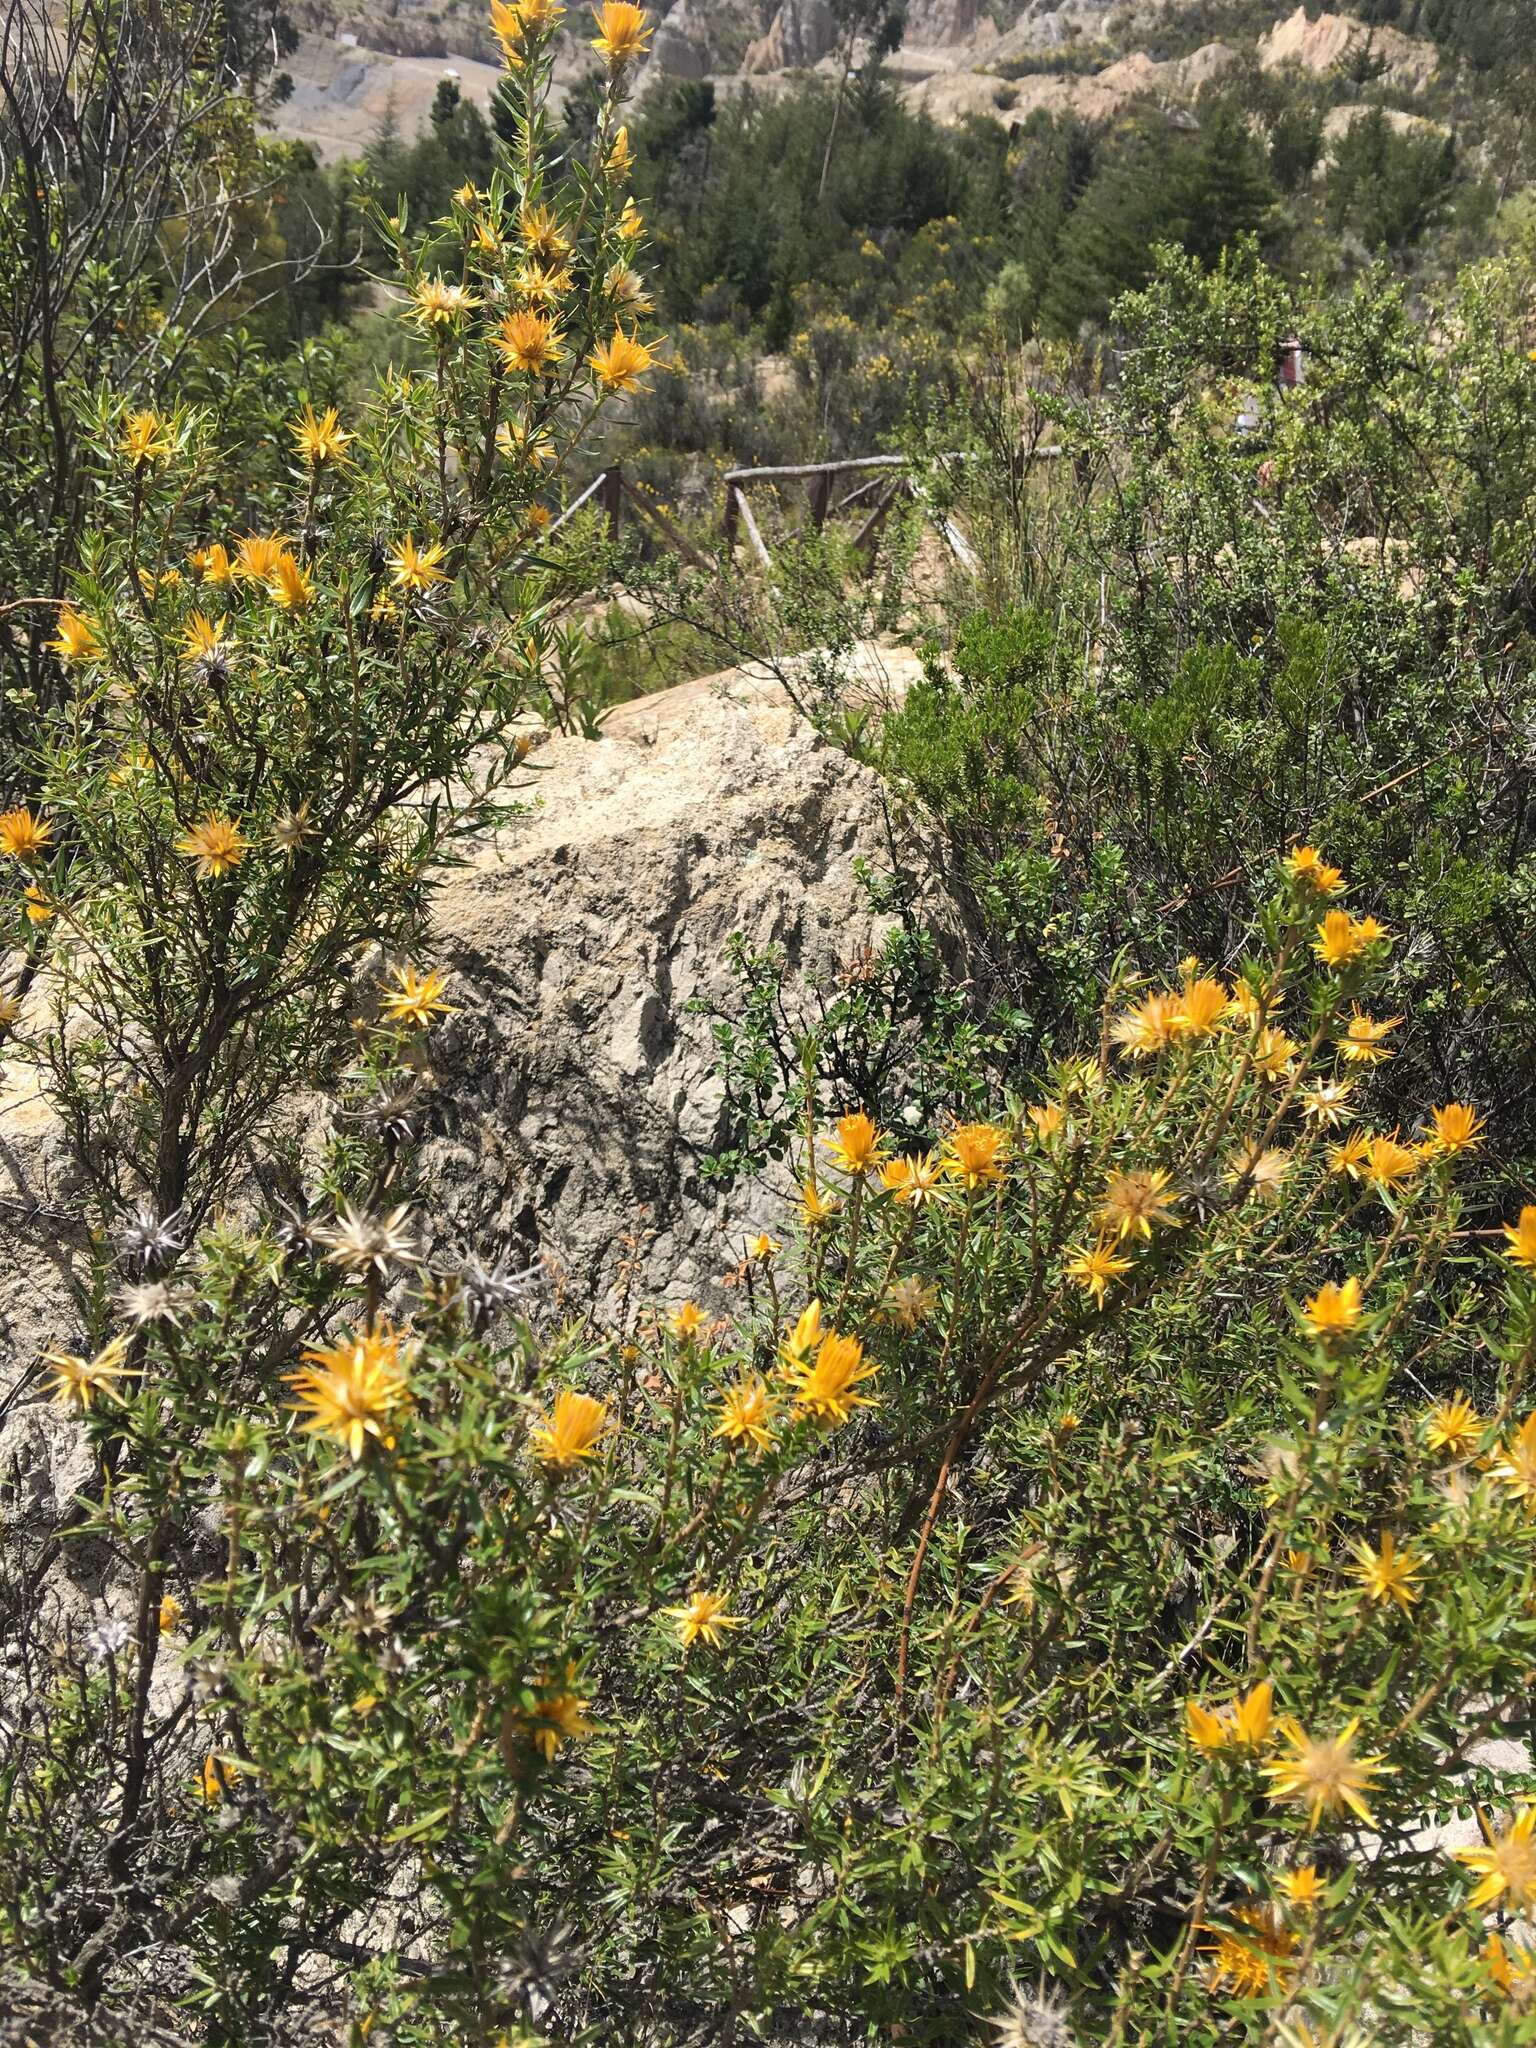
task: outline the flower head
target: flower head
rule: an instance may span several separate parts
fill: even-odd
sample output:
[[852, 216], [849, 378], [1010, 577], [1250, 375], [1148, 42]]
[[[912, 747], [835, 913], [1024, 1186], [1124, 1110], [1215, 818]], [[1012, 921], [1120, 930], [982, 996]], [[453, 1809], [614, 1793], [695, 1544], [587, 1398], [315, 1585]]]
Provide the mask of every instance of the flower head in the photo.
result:
[[0, 854], [28, 864], [47, 850], [53, 837], [54, 825], [50, 819], [34, 814], [28, 807], [22, 806], [0, 814]]
[[744, 1619], [728, 1614], [726, 1596], [700, 1590], [693, 1594], [685, 1606], [664, 1610], [676, 1622], [678, 1639], [686, 1650], [696, 1642], [701, 1640], [710, 1647], [718, 1647], [723, 1640], [725, 1631], [745, 1626]]
[[856, 1408], [879, 1405], [876, 1398], [857, 1391], [862, 1383], [879, 1371], [877, 1366], [866, 1359], [859, 1339], [827, 1330], [816, 1349], [814, 1360], [785, 1368], [797, 1408], [834, 1427], [847, 1423]]
[[1342, 870], [1325, 863], [1317, 849], [1309, 846], [1295, 848], [1287, 857], [1285, 864], [1291, 877], [1316, 893], [1324, 896], [1338, 893], [1345, 886]]
[[1498, 1460], [1492, 1467], [1492, 1476], [1504, 1484], [1515, 1497], [1529, 1504], [1536, 1503], [1536, 1413], [1532, 1413], [1507, 1441], [1499, 1447]]
[[587, 1718], [586, 1710], [591, 1704], [590, 1699], [571, 1690], [576, 1677], [576, 1666], [572, 1663], [566, 1666], [563, 1684], [566, 1689], [551, 1692], [541, 1699], [537, 1710], [533, 1741], [547, 1761], [551, 1761], [565, 1741], [585, 1741], [594, 1731], [593, 1725]]
[[35, 884], [30, 884], [23, 890], [23, 903], [27, 919], [34, 924], [42, 924], [51, 920], [56, 914], [56, 908], [49, 900], [44, 891]]
[[683, 1343], [690, 1343], [701, 1329], [706, 1328], [709, 1320], [705, 1312], [696, 1301], [688, 1300], [679, 1305], [667, 1318], [667, 1328], [674, 1338]]
[[1501, 1227], [1508, 1242], [1503, 1255], [1523, 1270], [1536, 1271], [1536, 1205], [1524, 1205], [1521, 1210], [1518, 1222], [1514, 1225], [1505, 1224]]
[[312, 404], [306, 403], [301, 414], [288, 425], [300, 458], [312, 468], [343, 461], [346, 448], [354, 437], [340, 427], [338, 410], [333, 406], [317, 417]]
[[1258, 1750], [1267, 1742], [1273, 1718], [1273, 1687], [1268, 1680], [1255, 1683], [1246, 1696], [1236, 1696], [1223, 1708], [1213, 1711], [1191, 1699], [1185, 1702], [1186, 1730], [1192, 1743], [1206, 1754], [1229, 1748]]
[[140, 1376], [137, 1370], [123, 1365], [131, 1341], [128, 1333], [119, 1333], [91, 1358], [54, 1349], [43, 1353], [41, 1361], [53, 1374], [52, 1400], [61, 1407], [72, 1407], [83, 1413], [88, 1412], [100, 1395], [115, 1400], [122, 1399], [115, 1383], [123, 1378]]
[[164, 421], [153, 411], [141, 410], [128, 413], [118, 447], [138, 468], [160, 462], [171, 454], [174, 444]]
[[443, 998], [449, 977], [445, 970], [433, 969], [423, 974], [412, 965], [404, 964], [393, 968], [391, 981], [383, 985], [385, 991], [380, 1005], [382, 1016], [391, 1023], [406, 1025], [417, 1030], [427, 1030], [436, 1016], [453, 1014], [453, 1008]]
[[1278, 1874], [1276, 1881], [1277, 1886], [1289, 1904], [1298, 1911], [1307, 1912], [1314, 1910], [1324, 1896], [1325, 1884], [1314, 1864], [1308, 1863], [1295, 1866]]
[[287, 552], [287, 539], [283, 536], [250, 534], [241, 538], [237, 543], [232, 573], [235, 578], [265, 585], [271, 582], [281, 561]]
[[884, 1317], [911, 1332], [932, 1313], [938, 1301], [938, 1289], [914, 1274], [893, 1279], [886, 1290], [882, 1306]]
[[971, 1192], [1002, 1179], [1009, 1142], [1007, 1133], [998, 1126], [988, 1123], [973, 1123], [956, 1127], [949, 1135], [942, 1162], [944, 1172]]
[[1394, 1134], [1372, 1136], [1366, 1141], [1363, 1178], [1371, 1185], [1381, 1189], [1390, 1189], [1404, 1186], [1420, 1168], [1423, 1162], [1418, 1150], [1402, 1145]]
[[1354, 1746], [1359, 1727], [1358, 1717], [1350, 1719], [1334, 1737], [1313, 1739], [1294, 1718], [1281, 1722], [1280, 1728], [1291, 1754], [1261, 1768], [1271, 1784], [1270, 1797], [1274, 1800], [1293, 1800], [1307, 1806], [1309, 1827], [1316, 1829], [1324, 1813], [1342, 1814], [1346, 1809], [1370, 1826], [1374, 1819], [1364, 1796], [1386, 1768], [1380, 1756], [1356, 1756]]
[[829, 1224], [841, 1207], [840, 1199], [824, 1197], [813, 1180], [808, 1180], [801, 1188], [801, 1208], [802, 1220], [809, 1229]]
[[881, 1185], [900, 1205], [919, 1208], [934, 1201], [944, 1186], [943, 1168], [933, 1153], [908, 1155], [885, 1163], [881, 1169]]
[[1173, 1207], [1181, 1197], [1170, 1191], [1171, 1174], [1165, 1169], [1138, 1169], [1110, 1175], [1097, 1217], [1101, 1227], [1115, 1238], [1138, 1237], [1150, 1241], [1154, 1225], [1176, 1226], [1180, 1220], [1173, 1214]]
[[409, 593], [426, 592], [450, 580], [440, 566], [446, 552], [443, 542], [433, 542], [418, 550], [410, 533], [399, 544], [388, 551], [392, 585]]
[[462, 283], [450, 283], [440, 277], [423, 278], [413, 291], [414, 316], [427, 331], [448, 329], [479, 304], [478, 300]]
[[604, 168], [608, 175], [615, 178], [625, 178], [632, 170], [635, 159], [626, 126], [621, 126], [616, 130], [605, 161]]
[[401, 1334], [381, 1322], [360, 1334], [340, 1338], [335, 1344], [304, 1350], [305, 1369], [285, 1377], [296, 1393], [295, 1412], [305, 1415], [301, 1430], [331, 1436], [346, 1449], [354, 1462], [360, 1459], [370, 1439], [390, 1448], [394, 1439], [387, 1433], [390, 1418], [409, 1401], [409, 1378], [399, 1356]]
[[1328, 911], [1317, 927], [1313, 953], [1322, 965], [1336, 969], [1349, 967], [1363, 957], [1372, 946], [1390, 936], [1373, 918], [1358, 921], [1346, 911], [1336, 908]]
[[1402, 1015], [1381, 1021], [1373, 1019], [1355, 1007], [1350, 1022], [1337, 1042], [1340, 1055], [1346, 1062], [1358, 1064], [1376, 1064], [1392, 1058], [1394, 1053], [1383, 1043], [1388, 1034], [1404, 1021]]
[[835, 1136], [825, 1141], [837, 1165], [848, 1174], [860, 1177], [882, 1162], [884, 1139], [878, 1128], [866, 1114], [859, 1112], [842, 1117], [839, 1121]]
[[1232, 1910], [1233, 1928], [1210, 1927], [1206, 1930], [1216, 1937], [1204, 1950], [1206, 1957], [1205, 1978], [1211, 1989], [1242, 1999], [1259, 1998], [1270, 1992], [1277, 1982], [1284, 1984], [1295, 1972], [1289, 1961], [1299, 1945], [1297, 1936], [1285, 1926], [1276, 1908], [1270, 1903], [1247, 1903]]
[[1471, 1911], [1497, 1902], [1502, 1910], [1521, 1912], [1536, 1900], [1536, 1806], [1523, 1806], [1505, 1830], [1494, 1835], [1484, 1846], [1463, 1847], [1452, 1852], [1456, 1860], [1480, 1875], [1481, 1881], [1464, 1902]]
[[554, 320], [549, 314], [528, 309], [507, 313], [491, 338], [492, 346], [501, 354], [506, 370], [538, 375], [550, 373], [562, 360], [564, 354]]
[[176, 842], [176, 850], [195, 862], [197, 877], [204, 880], [216, 879], [239, 865], [251, 846], [238, 821], [218, 814], [210, 814]]
[[266, 587], [267, 594], [272, 603], [285, 610], [298, 611], [306, 608], [312, 599], [314, 586], [312, 580], [295, 557], [285, 549], [278, 555]]
[[772, 1399], [764, 1380], [754, 1375], [739, 1382], [727, 1389], [724, 1395], [718, 1424], [712, 1434], [725, 1438], [733, 1447], [748, 1444], [759, 1450], [771, 1449], [774, 1439], [771, 1423], [774, 1411]]
[[235, 570], [226, 549], [222, 543], [212, 543], [207, 546], [193, 550], [189, 557], [190, 564], [204, 582], [216, 585], [226, 584], [234, 580]]
[[1346, 1116], [1348, 1104], [1358, 1084], [1353, 1079], [1322, 1080], [1301, 1097], [1303, 1116], [1323, 1130], [1335, 1128]]
[[1180, 1034], [1182, 1015], [1179, 996], [1166, 993], [1154, 993], [1115, 1019], [1110, 1028], [1110, 1039], [1132, 1058], [1144, 1058], [1166, 1050], [1175, 1044]]
[[1070, 1247], [1067, 1252], [1064, 1267], [1066, 1277], [1093, 1295], [1096, 1305], [1102, 1308], [1110, 1285], [1133, 1269], [1134, 1261], [1119, 1254], [1116, 1240], [1100, 1236], [1091, 1248]]
[[1422, 1575], [1423, 1563], [1412, 1551], [1398, 1551], [1391, 1531], [1382, 1533], [1379, 1548], [1374, 1549], [1364, 1541], [1353, 1546], [1357, 1562], [1347, 1569], [1360, 1580], [1367, 1597], [1379, 1604], [1394, 1602], [1405, 1610], [1419, 1599], [1419, 1590], [1413, 1582]]
[[184, 631], [181, 648], [181, 659], [184, 664], [198, 664], [218, 666], [223, 660], [231, 643], [224, 638], [225, 619], [211, 620], [200, 610], [194, 610], [189, 617]]
[[1303, 1304], [1302, 1319], [1309, 1333], [1328, 1345], [1352, 1334], [1360, 1322], [1363, 1312], [1361, 1284], [1355, 1276], [1348, 1276], [1342, 1284], [1329, 1282]]
[[375, 1276], [381, 1281], [388, 1280], [393, 1265], [410, 1263], [417, 1257], [417, 1246], [406, 1226], [409, 1214], [408, 1205], [400, 1205], [386, 1215], [376, 1216], [356, 1210], [346, 1202], [331, 1225], [315, 1232], [316, 1240], [326, 1247], [328, 1261], [354, 1277]]
[[606, 1435], [617, 1426], [604, 1401], [567, 1387], [557, 1394], [550, 1415], [542, 1416], [530, 1434], [530, 1446], [537, 1461], [556, 1471], [570, 1470], [595, 1454]]
[[60, 608], [55, 621], [55, 637], [46, 643], [47, 648], [66, 663], [86, 663], [99, 660], [105, 651], [99, 638], [97, 622], [87, 614], [78, 611], [73, 606], [65, 605]]
[[1432, 1142], [1437, 1152], [1450, 1156], [1477, 1148], [1482, 1142], [1486, 1121], [1471, 1105], [1454, 1102], [1433, 1109], [1432, 1114], [1433, 1131]]
[[1458, 1457], [1470, 1452], [1481, 1440], [1484, 1424], [1470, 1402], [1459, 1390], [1450, 1401], [1438, 1404], [1430, 1410], [1426, 1428], [1426, 1440], [1430, 1448]]
[[611, 70], [617, 71], [644, 53], [651, 33], [644, 10], [629, 0], [603, 0], [603, 5], [593, 13], [599, 32], [591, 45], [608, 63]]
[[626, 336], [616, 319], [612, 336], [608, 343], [597, 346], [587, 359], [604, 389], [609, 391], [630, 392], [637, 389], [641, 378], [650, 368], [655, 359], [653, 350], [639, 340], [637, 331]]

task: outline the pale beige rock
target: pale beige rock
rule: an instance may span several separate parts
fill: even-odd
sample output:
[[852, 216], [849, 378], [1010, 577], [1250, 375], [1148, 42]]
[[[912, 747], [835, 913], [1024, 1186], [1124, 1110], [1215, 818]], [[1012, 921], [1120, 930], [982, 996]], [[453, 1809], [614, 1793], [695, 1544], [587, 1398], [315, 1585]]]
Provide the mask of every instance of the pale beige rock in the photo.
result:
[[1368, 27], [1351, 15], [1324, 13], [1310, 20], [1305, 5], [1299, 3], [1292, 14], [1278, 23], [1258, 45], [1259, 64], [1269, 71], [1292, 64], [1319, 76], [1352, 59], [1368, 45], [1371, 55], [1384, 66], [1382, 76], [1386, 82], [1415, 89], [1423, 85], [1438, 67], [1438, 52], [1432, 43], [1406, 35], [1390, 26]]
[[[449, 1105], [449, 1134], [428, 1145], [426, 1173], [457, 1242], [482, 1257], [545, 1251], [571, 1276], [576, 1296], [611, 1306], [627, 1233], [645, 1226], [652, 1234], [639, 1253], [638, 1288], [648, 1298], [707, 1295], [739, 1257], [744, 1238], [776, 1220], [787, 1183], [727, 1189], [703, 1179], [703, 1159], [724, 1137], [711, 1021], [690, 1005], [731, 1002], [730, 935], [785, 949], [790, 1008], [881, 937], [853, 864], [886, 859], [879, 782], [813, 733], [769, 677], [732, 671], [623, 706], [597, 744], [557, 738], [537, 753], [536, 807], [507, 828], [443, 889], [435, 911], [442, 955], [454, 968], [460, 1013], [444, 1027], [436, 1064]], [[869, 649], [864, 687], [874, 692], [899, 681]]]

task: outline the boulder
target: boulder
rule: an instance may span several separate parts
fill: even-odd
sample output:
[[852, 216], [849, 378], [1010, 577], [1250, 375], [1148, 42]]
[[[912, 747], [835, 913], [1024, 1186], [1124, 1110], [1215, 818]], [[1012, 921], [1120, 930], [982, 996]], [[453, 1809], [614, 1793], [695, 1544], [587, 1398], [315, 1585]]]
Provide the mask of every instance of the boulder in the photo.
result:
[[741, 69], [748, 75], [814, 67], [833, 47], [836, 35], [835, 23], [827, 0], [783, 0], [764, 35], [749, 44]]
[[709, 1296], [739, 1259], [745, 1239], [782, 1218], [785, 1173], [749, 1187], [705, 1179], [704, 1161], [726, 1136], [710, 1009], [734, 1007], [736, 991], [727, 953], [732, 935], [784, 949], [788, 1009], [808, 1009], [812, 985], [829, 986], [883, 936], [854, 867], [887, 861], [880, 784], [818, 735], [766, 675], [732, 670], [622, 706], [598, 743], [556, 737], [536, 752], [532, 805], [448, 881], [437, 899], [438, 955], [453, 967], [459, 1013], [443, 1027], [435, 1065], [446, 1100], [446, 1135], [429, 1142], [423, 1168], [450, 1237], [480, 1258], [548, 1256], [569, 1279], [573, 1299], [613, 1311], [626, 1283], [642, 1298]]

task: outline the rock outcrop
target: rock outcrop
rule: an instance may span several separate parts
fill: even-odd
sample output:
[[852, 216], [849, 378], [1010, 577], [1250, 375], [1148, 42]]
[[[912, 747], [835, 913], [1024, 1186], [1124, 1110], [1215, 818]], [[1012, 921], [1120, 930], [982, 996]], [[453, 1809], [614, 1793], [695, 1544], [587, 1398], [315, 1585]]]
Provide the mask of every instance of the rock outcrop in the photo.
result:
[[1390, 26], [1367, 26], [1353, 16], [1325, 13], [1309, 20], [1305, 5], [1299, 3], [1292, 14], [1278, 23], [1258, 45], [1259, 62], [1266, 71], [1294, 65], [1319, 76], [1356, 61], [1368, 60], [1384, 83], [1415, 90], [1423, 85], [1437, 68], [1438, 52], [1432, 43], [1406, 35]]
[[749, 43], [742, 67], [747, 76], [812, 67], [833, 48], [836, 31], [832, 13], [825, 0], [783, 0], [764, 35]]
[[645, 1298], [707, 1295], [740, 1256], [744, 1238], [780, 1218], [778, 1190], [706, 1181], [702, 1162], [724, 1137], [710, 1008], [734, 1002], [729, 939], [784, 949], [791, 1011], [880, 939], [854, 865], [887, 860], [879, 782], [814, 733], [767, 677], [731, 671], [622, 706], [599, 743], [557, 738], [538, 751], [535, 804], [447, 884], [436, 908], [441, 952], [454, 968], [459, 1013], [443, 1031], [437, 1070], [450, 1104], [449, 1135], [430, 1144], [425, 1171], [457, 1242], [483, 1257], [548, 1252], [584, 1299], [610, 1300], [635, 1230], [633, 1284]]

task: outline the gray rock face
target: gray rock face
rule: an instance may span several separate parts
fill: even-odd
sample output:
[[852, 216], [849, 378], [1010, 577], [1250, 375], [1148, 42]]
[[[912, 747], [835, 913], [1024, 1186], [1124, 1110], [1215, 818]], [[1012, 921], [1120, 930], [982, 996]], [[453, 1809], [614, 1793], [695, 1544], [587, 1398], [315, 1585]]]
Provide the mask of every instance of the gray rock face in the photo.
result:
[[765, 34], [749, 45], [742, 68], [748, 75], [813, 67], [834, 46], [835, 24], [827, 0], [783, 0]]
[[797, 717], [771, 684], [732, 672], [622, 707], [599, 744], [557, 739], [538, 752], [537, 809], [513, 824], [441, 893], [436, 914], [443, 956], [454, 966], [459, 1014], [444, 1028], [436, 1069], [451, 1102], [450, 1135], [430, 1145], [424, 1174], [462, 1247], [484, 1257], [514, 1247], [551, 1253], [579, 1297], [614, 1304], [618, 1268], [638, 1227], [634, 1284], [647, 1299], [707, 1294], [778, 1208], [776, 1191], [705, 1182], [701, 1162], [722, 1139], [722, 1098], [709, 1019], [690, 1005], [726, 1001], [734, 990], [726, 952], [732, 933], [785, 949], [792, 1002], [880, 937], [854, 869], [857, 859], [885, 860], [877, 782]]

